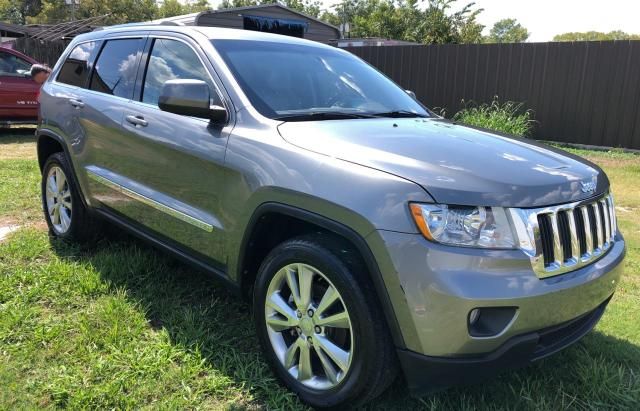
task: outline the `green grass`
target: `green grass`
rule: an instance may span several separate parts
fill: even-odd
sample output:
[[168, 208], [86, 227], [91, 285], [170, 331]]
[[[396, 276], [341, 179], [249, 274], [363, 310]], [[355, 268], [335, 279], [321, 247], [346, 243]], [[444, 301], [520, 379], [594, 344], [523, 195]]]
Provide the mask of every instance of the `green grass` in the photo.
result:
[[[89, 249], [50, 240], [41, 221], [39, 198], [39, 174], [30, 135], [9, 139], [0, 135], [0, 222], [18, 223], [23, 227], [0, 244], [0, 409], [79, 408], [304, 409], [295, 396], [280, 386], [262, 360], [248, 307], [211, 279], [126, 236], [105, 238]], [[627, 241], [626, 275], [598, 328], [577, 344], [548, 359], [522, 370], [504, 373], [480, 386], [462, 387], [419, 399], [409, 397], [400, 380], [369, 409], [474, 409], [509, 410], [592, 409], [637, 409], [640, 402], [640, 213], [640, 157], [625, 153], [570, 150], [602, 165], [610, 177], [616, 197], [620, 225]]]
[[471, 102], [453, 116], [452, 120], [469, 125], [497, 131], [518, 136], [529, 136], [532, 130], [533, 124], [533, 112], [529, 110], [523, 110], [521, 103], [516, 103], [508, 101], [501, 103], [496, 96], [490, 104], [486, 103], [478, 105]]

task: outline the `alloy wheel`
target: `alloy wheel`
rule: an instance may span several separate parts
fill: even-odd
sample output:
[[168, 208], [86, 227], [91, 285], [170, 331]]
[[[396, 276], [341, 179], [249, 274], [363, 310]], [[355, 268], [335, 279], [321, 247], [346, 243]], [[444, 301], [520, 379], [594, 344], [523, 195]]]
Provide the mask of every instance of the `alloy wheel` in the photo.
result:
[[273, 349], [281, 364], [291, 376], [307, 387], [319, 390], [325, 390], [333, 388], [340, 384], [348, 372], [352, 362], [354, 345], [352, 325], [347, 308], [339, 292], [324, 274], [317, 269], [307, 264], [297, 263], [287, 265], [279, 270], [270, 282], [265, 302], [265, 320], [270, 341]]
[[56, 234], [63, 234], [67, 232], [71, 224], [72, 214], [72, 210], [71, 189], [67, 177], [61, 168], [57, 166], [52, 166], [49, 171], [46, 178], [46, 191], [45, 195], [47, 210], [53, 229]]

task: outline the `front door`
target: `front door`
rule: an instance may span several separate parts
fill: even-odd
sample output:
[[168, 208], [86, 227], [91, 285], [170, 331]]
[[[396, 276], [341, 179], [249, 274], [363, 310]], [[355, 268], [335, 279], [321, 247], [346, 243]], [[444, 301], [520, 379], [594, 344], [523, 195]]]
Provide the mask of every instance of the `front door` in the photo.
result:
[[210, 87], [213, 104], [223, 105], [222, 99], [203, 57], [197, 46], [186, 39], [151, 37], [138, 76], [140, 86], [136, 98], [127, 103], [123, 115], [122, 126], [123, 132], [119, 141], [121, 155], [113, 162], [110, 170], [119, 181], [123, 192], [131, 200], [118, 206], [119, 212], [178, 246], [203, 257], [209, 263], [221, 268], [225, 265], [223, 247], [225, 233], [219, 195], [221, 186], [225, 180], [224, 158], [228, 135], [232, 126], [214, 126], [207, 120], [165, 112], [158, 109], [158, 100], [164, 82], [171, 79], [196, 79], [206, 81]]

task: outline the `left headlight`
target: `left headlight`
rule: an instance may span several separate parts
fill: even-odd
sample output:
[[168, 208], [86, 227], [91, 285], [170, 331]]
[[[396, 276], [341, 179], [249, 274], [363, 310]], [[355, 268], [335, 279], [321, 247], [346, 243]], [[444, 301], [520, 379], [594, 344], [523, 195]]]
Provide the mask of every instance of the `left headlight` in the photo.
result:
[[496, 207], [485, 207], [457, 206], [438, 204], [429, 204], [411, 203], [410, 207], [413, 218], [420, 231], [427, 239], [444, 244], [470, 247], [493, 248], [513, 248], [517, 246], [510, 221], [504, 208]]

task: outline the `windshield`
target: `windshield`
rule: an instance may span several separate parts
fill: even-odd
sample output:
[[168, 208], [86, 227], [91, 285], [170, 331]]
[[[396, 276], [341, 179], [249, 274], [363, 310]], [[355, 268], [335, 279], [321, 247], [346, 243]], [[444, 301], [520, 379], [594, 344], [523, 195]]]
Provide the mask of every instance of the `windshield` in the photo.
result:
[[245, 40], [212, 40], [214, 46], [219, 52], [252, 104], [262, 115], [274, 119], [293, 121], [372, 117], [425, 117], [429, 115], [425, 108], [389, 79], [367, 64], [350, 54], [336, 49], [281, 43]]

